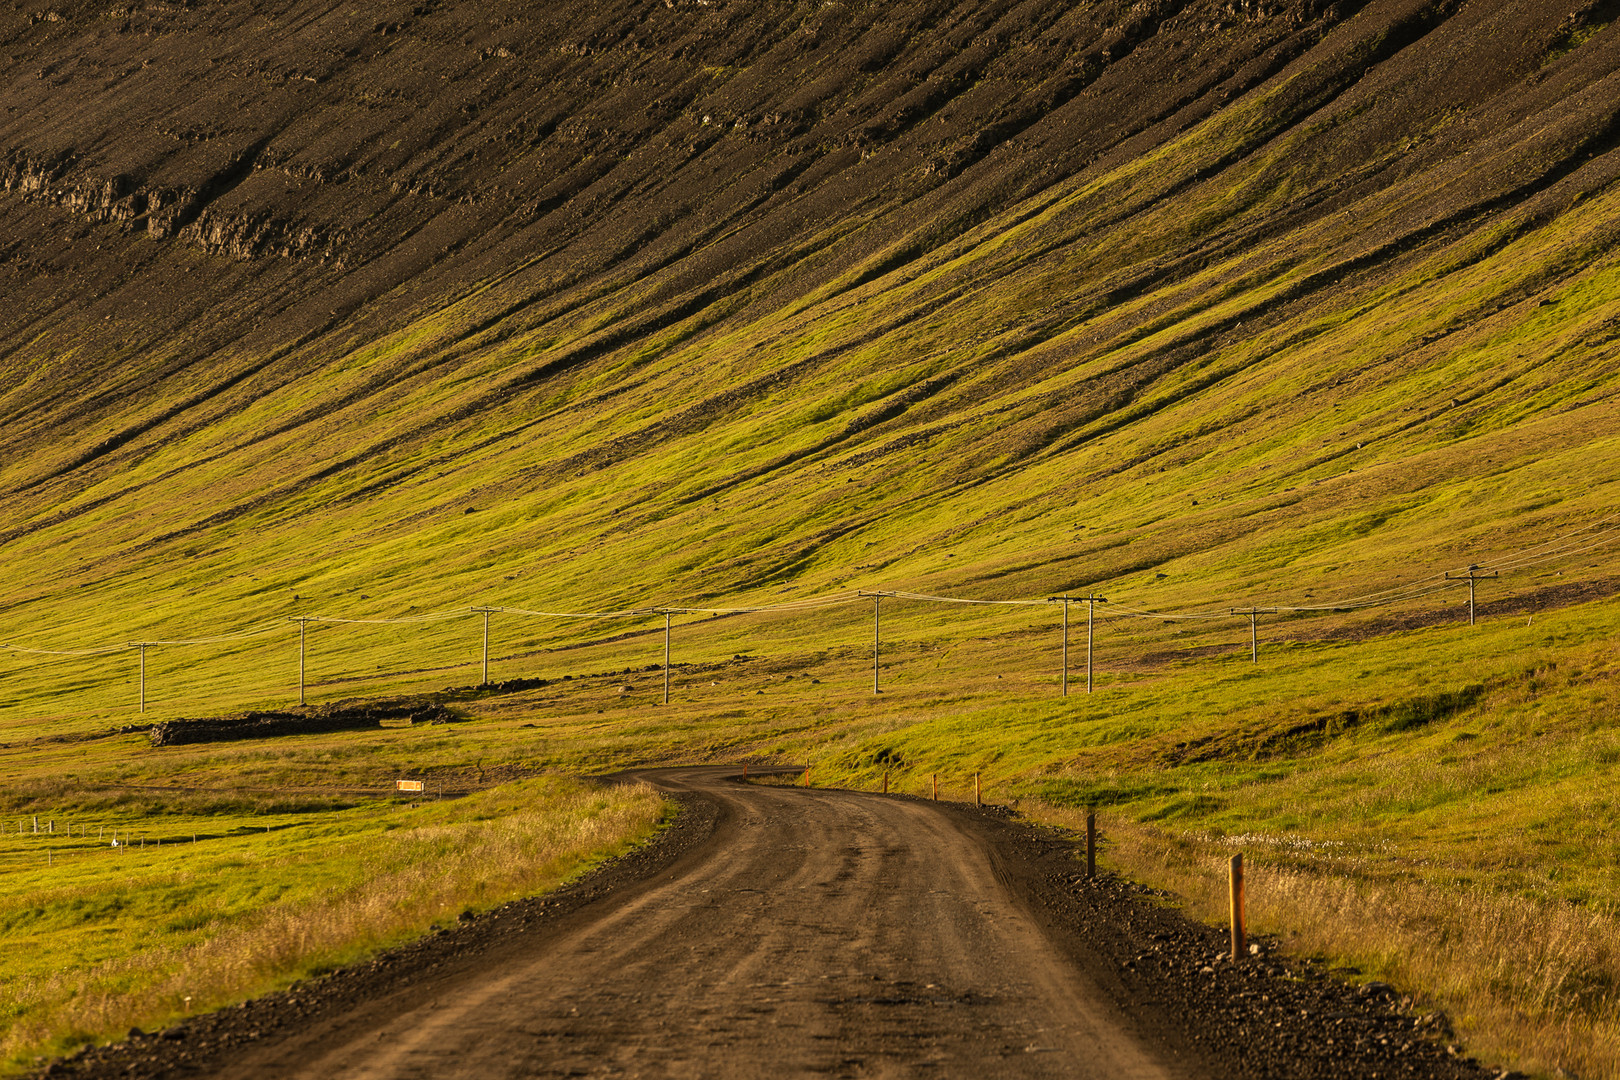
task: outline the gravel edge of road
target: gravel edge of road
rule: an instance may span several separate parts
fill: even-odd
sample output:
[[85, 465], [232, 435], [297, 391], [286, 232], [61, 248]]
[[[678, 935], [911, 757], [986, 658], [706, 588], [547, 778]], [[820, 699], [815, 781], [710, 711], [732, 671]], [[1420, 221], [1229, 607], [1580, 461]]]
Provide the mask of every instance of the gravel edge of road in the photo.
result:
[[[1227, 939], [1222, 930], [1193, 921], [1170, 905], [1171, 896], [1104, 872], [1088, 880], [1075, 856], [1075, 837], [1059, 830], [1028, 824], [1003, 807], [933, 803], [988, 840], [999, 867], [1060, 947], [1079, 960], [1109, 963], [1123, 1001], [1144, 1004], [1180, 1024], [1180, 1050], [1241, 1078], [1437, 1078], [1465, 1080], [1519, 1076], [1486, 1068], [1457, 1051], [1443, 1016], [1414, 1014], [1411, 1000], [1380, 982], [1358, 986], [1336, 977], [1312, 959], [1285, 956], [1262, 937], [1258, 955], [1238, 965], [1221, 956]], [[45, 1063], [31, 1077], [95, 1079], [207, 1075], [211, 1064], [235, 1049], [343, 1010], [356, 1001], [384, 996], [441, 967], [470, 962], [512, 937], [556, 922], [623, 886], [648, 879], [709, 838], [721, 811], [699, 794], [670, 793], [680, 810], [653, 838], [552, 893], [511, 901], [481, 914], [463, 913], [456, 924], [362, 961], [278, 991], [150, 1032], [133, 1029], [127, 1038]]]
[[1359, 1077], [1461, 1080], [1528, 1080], [1519, 1073], [1486, 1067], [1460, 1050], [1445, 1015], [1418, 1009], [1411, 997], [1382, 982], [1352, 983], [1318, 959], [1286, 955], [1273, 938], [1251, 937], [1256, 953], [1240, 963], [1232, 963], [1228, 930], [1195, 921], [1175, 906], [1175, 896], [1101, 870], [1092, 880], [1084, 876], [1084, 838], [1061, 829], [1028, 823], [1006, 808], [961, 806], [955, 811], [995, 822], [996, 850], [1019, 849], [1039, 878], [1028, 890], [1056, 941], [1068, 937], [1112, 968], [1126, 1000], [1149, 1004], [1181, 1023], [1181, 1036], [1212, 1071], [1244, 1080]]
[[206, 1074], [210, 1062], [236, 1048], [293, 1028], [364, 998], [389, 994], [420, 975], [452, 961], [462, 961], [498, 947], [508, 938], [569, 915], [621, 886], [650, 877], [705, 840], [712, 831], [717, 815], [713, 805], [680, 792], [666, 795], [677, 803], [680, 811], [645, 842], [623, 854], [603, 861], [575, 880], [552, 892], [510, 901], [482, 913], [463, 912], [452, 927], [434, 929], [419, 939], [380, 951], [374, 957], [213, 1012], [197, 1015], [151, 1033], [134, 1028], [123, 1040], [81, 1050], [41, 1065], [29, 1078], [84, 1078], [90, 1080]]

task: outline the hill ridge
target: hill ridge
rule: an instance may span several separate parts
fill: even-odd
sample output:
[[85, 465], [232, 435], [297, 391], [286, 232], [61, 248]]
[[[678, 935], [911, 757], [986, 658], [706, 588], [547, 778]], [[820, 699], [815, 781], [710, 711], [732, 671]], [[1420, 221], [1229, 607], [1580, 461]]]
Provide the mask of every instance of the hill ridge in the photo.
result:
[[[0, 331], [0, 533], [12, 557], [0, 620], [19, 628], [49, 604], [67, 628], [130, 610], [129, 639], [159, 636], [166, 609], [201, 599], [223, 612], [290, 610], [290, 596], [394, 588], [423, 608], [461, 593], [497, 604], [520, 582], [568, 604], [611, 580], [605, 603], [658, 591], [747, 601], [764, 588], [902, 587], [934, 592], [995, 579], [1032, 595], [1166, 571], [1181, 604], [1239, 582], [1259, 594], [1306, 567], [1373, 582], [1393, 550], [1445, 566], [1466, 550], [1555, 532], [1601, 515], [1613, 474], [1613, 268], [1620, 117], [1612, 4], [1397, 0], [1331, 5], [950, 2], [677, 6], [622, 0], [584, 15], [553, 6], [437, 4], [357, 16], [294, 2], [275, 9], [58, 7], [55, 21], [0, 15], [12, 107], [0, 121], [0, 279], [11, 302]], [[215, 244], [220, 236], [304, 236], [342, 237], [330, 259]]]

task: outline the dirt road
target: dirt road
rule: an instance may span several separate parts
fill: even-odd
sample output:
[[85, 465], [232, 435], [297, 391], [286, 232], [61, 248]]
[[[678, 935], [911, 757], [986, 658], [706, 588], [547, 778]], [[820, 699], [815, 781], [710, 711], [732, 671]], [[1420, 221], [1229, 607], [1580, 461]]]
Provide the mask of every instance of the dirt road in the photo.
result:
[[1119, 986], [1054, 949], [972, 822], [924, 803], [844, 792], [741, 785], [727, 780], [737, 769], [693, 768], [645, 774], [665, 790], [699, 792], [719, 809], [712, 842], [609, 903], [587, 909], [492, 965], [430, 981], [243, 1056], [217, 1075], [243, 1078], [598, 1076], [750, 1077], [771, 1074], [1156, 1078], [1188, 1074], [1116, 1000]]
[[709, 766], [634, 772], [680, 800], [682, 815], [659, 839], [553, 895], [518, 901], [314, 982], [54, 1063], [41, 1075], [86, 1077], [216, 1077], [261, 1080], [556, 1077], [1004, 1077], [1479, 1078], [1492, 1075], [1450, 1047], [1445, 1022], [1382, 984], [1357, 985], [1328, 976], [1309, 959], [1285, 959], [1268, 945], [1234, 966], [1220, 930], [1189, 921], [1140, 887], [1110, 876], [1084, 879], [1067, 838], [1013, 821], [1002, 811], [857, 792], [739, 784], [736, 767]]

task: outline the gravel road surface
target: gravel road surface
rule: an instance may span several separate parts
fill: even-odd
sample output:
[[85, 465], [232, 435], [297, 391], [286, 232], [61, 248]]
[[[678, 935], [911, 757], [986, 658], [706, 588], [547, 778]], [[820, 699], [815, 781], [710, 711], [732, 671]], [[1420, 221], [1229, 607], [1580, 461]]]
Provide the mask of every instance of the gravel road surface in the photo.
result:
[[583, 911], [533, 948], [514, 950], [495, 968], [427, 985], [391, 1004], [385, 1017], [365, 1008], [249, 1054], [218, 1072], [222, 1077], [357, 1078], [660, 1075], [686, 1077], [748, 1077], [775, 1074], [905, 1076], [909, 1075], [1150, 1078], [1180, 1075], [1106, 985], [1054, 950], [969, 822], [917, 801], [729, 782], [737, 769], [693, 768], [645, 774], [665, 790], [700, 792], [719, 809], [711, 842], [598, 910]]
[[1491, 1077], [1447, 1044], [1443, 1018], [1420, 1015], [1387, 986], [1357, 987], [1267, 951], [1240, 966], [1219, 959], [1221, 934], [1189, 921], [1130, 882], [1080, 877], [1069, 839], [1010, 820], [1005, 811], [854, 792], [737, 783], [737, 767], [708, 766], [631, 772], [677, 797], [684, 811], [661, 839], [555, 895], [511, 904], [355, 967], [259, 1000], [52, 1064], [46, 1076], [216, 1076], [243, 1080], [558, 1077], [1186, 1077]]

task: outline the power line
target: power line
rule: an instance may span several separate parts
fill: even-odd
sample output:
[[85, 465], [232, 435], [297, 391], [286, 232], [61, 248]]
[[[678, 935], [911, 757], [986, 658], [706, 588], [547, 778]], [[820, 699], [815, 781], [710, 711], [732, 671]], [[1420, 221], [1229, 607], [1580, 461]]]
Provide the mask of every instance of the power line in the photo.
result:
[[[987, 599], [895, 591], [849, 591], [755, 606], [668, 607], [579, 612], [562, 612], [491, 606], [443, 610], [390, 618], [354, 618], [317, 614], [296, 615], [302, 641], [309, 622], [342, 625], [416, 625], [464, 618], [498, 612], [529, 617], [568, 619], [634, 619], [659, 614], [696, 614], [725, 615], [822, 610], [871, 598], [875, 600], [874, 622], [881, 618], [877, 610], [882, 596], [932, 603], [989, 606], [1037, 606], [1059, 599]], [[1410, 601], [1469, 582], [1471, 591], [1479, 578], [1532, 567], [1601, 550], [1620, 542], [1620, 512], [1614, 512], [1561, 536], [1518, 550], [1494, 561], [1470, 565], [1466, 576], [1447, 573], [1406, 584], [1335, 600], [1311, 604], [1277, 605], [1265, 613], [1294, 613], [1352, 611]], [[160, 639], [75, 649], [51, 649], [0, 643], [0, 649], [19, 654], [70, 658], [104, 656], [146, 646], [186, 647], [242, 641], [275, 633], [286, 624], [275, 620], [220, 634], [190, 638]], [[1247, 613], [1228, 608], [1225, 612], [1208, 610], [1154, 611], [1116, 602], [1109, 607], [1109, 614], [1120, 617], [1165, 621], [1207, 621]], [[876, 687], [878, 638], [874, 639], [874, 683]]]
[[295, 617], [303, 621], [334, 624], [371, 625], [417, 624], [463, 618], [469, 613], [467, 609], [454, 609], [440, 612], [425, 613], [421, 615], [390, 618], [347, 618], [318, 615], [303, 615]]
[[1115, 602], [1110, 608], [1110, 612], [1126, 617], [1166, 621], [1193, 621], [1229, 618], [1230, 612], [1187, 612], [1183, 613], [1169, 612], [1158, 612], [1134, 608]]
[[[1016, 599], [994, 600], [948, 597], [899, 591], [883, 593], [883, 595], [919, 601], [971, 605], [1022, 606], [1040, 606], [1049, 603], [1049, 599]], [[867, 596], [876, 595], [873, 593], [862, 593]]]
[[[149, 645], [176, 646], [188, 646], [224, 643], [234, 641], [246, 640], [267, 635], [283, 628], [284, 624], [280, 619], [240, 631], [198, 638], [158, 640], [148, 640], [143, 643]], [[133, 647], [135, 643], [131, 643], [128, 647]]]
[[7, 644], [0, 644], [0, 649], [22, 654], [50, 656], [73, 657], [107, 655], [128, 650], [129, 645], [118, 645], [76, 650], [55, 650], [24, 647]]
[[569, 619], [600, 619], [640, 617], [644, 612], [633, 609], [597, 612], [559, 612], [541, 611], [502, 606], [489, 608], [495, 612], [533, 617]]

